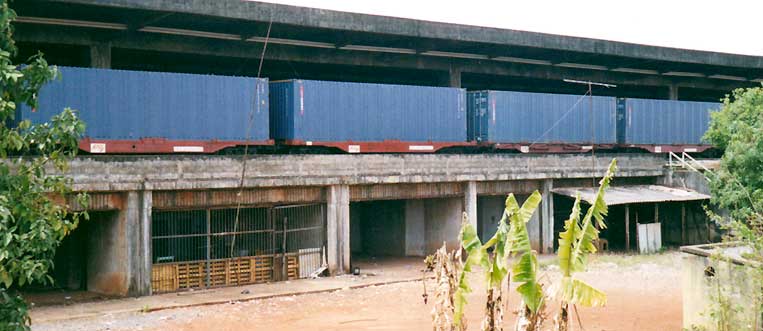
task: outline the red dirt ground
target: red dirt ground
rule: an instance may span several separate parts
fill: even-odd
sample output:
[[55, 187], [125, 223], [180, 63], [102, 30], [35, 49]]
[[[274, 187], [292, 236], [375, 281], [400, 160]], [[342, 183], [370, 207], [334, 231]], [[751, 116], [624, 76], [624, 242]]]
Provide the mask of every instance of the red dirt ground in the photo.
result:
[[[173, 314], [162, 316], [161, 321], [143, 330], [187, 330], [192, 331], [215, 330], [431, 330], [431, 317], [432, 301], [425, 305], [421, 296], [423, 289], [421, 281], [351, 290], [343, 290], [327, 294], [314, 294], [277, 298], [247, 302], [176, 310]], [[581, 309], [579, 313], [585, 330], [631, 330], [650, 331], [681, 330], [681, 298], [679, 258], [677, 254], [665, 254], [654, 258], [628, 257], [618, 257], [600, 260], [590, 271], [580, 275], [586, 281], [607, 293], [609, 299], [605, 308]], [[475, 275], [467, 311], [467, 319], [471, 330], [478, 330], [482, 311], [484, 287], [479, 285], [482, 279], [481, 275]], [[546, 283], [553, 282], [556, 272], [552, 269], [544, 271]], [[509, 303], [512, 310], [516, 309], [518, 298], [513, 290]], [[508, 321], [506, 329], [512, 329], [515, 313], [506, 313]], [[549, 328], [554, 311], [550, 309], [547, 324]], [[635, 263], [620, 260], [637, 259]], [[573, 330], [581, 330], [576, 324]]]

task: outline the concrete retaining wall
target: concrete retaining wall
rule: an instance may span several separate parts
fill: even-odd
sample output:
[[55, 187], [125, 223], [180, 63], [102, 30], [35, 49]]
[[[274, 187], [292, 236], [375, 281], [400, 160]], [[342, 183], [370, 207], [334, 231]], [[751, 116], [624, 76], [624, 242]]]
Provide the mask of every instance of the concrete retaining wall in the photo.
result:
[[[586, 178], [603, 176], [610, 159], [617, 156], [619, 168], [618, 177], [662, 176], [663, 172], [664, 156], [653, 154], [598, 154], [593, 170], [590, 155], [565, 154], [551, 155], [527, 155], [497, 154], [459, 155], [436, 154], [432, 155], [379, 155], [273, 155], [253, 156], [247, 163], [244, 185], [248, 187], [323, 186], [339, 184], [355, 185], [389, 183], [414, 183], [516, 180], [558, 178]], [[235, 188], [239, 186], [242, 167], [241, 157], [221, 156], [89, 156], [78, 158], [72, 162], [68, 175], [74, 179], [74, 189], [80, 191], [176, 190], [187, 190]]]

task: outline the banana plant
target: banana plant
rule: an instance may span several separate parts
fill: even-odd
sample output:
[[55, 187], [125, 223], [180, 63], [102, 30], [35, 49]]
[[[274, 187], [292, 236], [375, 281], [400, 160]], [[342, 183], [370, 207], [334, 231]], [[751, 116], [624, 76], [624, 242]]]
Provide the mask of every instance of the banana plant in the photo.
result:
[[[537, 260], [535, 254], [532, 250], [526, 225], [542, 199], [539, 191], [534, 191], [521, 207], [512, 193], [507, 197], [504, 212], [493, 237], [484, 244], [480, 240], [476, 231], [465, 216], [460, 235], [462, 246], [468, 255], [459, 282], [455, 297], [454, 325], [460, 326], [463, 318], [463, 311], [466, 304], [466, 294], [471, 292], [466, 276], [478, 264], [486, 273], [488, 296], [488, 301], [486, 307], [486, 319], [482, 329], [493, 330], [501, 323], [501, 285], [511, 272], [515, 273], [513, 280], [521, 283], [517, 290], [523, 298], [524, 306], [534, 314], [542, 303], [542, 289], [537, 280]], [[509, 265], [510, 255], [518, 258], [513, 265]], [[493, 248], [492, 256], [488, 252], [489, 248]]]
[[569, 313], [568, 309], [570, 304], [588, 307], [602, 306], [606, 304], [606, 294], [601, 291], [574, 277], [573, 273], [585, 270], [587, 263], [587, 256], [596, 252], [596, 247], [594, 243], [599, 237], [599, 231], [597, 227], [602, 229], [607, 228], [604, 219], [608, 212], [608, 207], [604, 200], [604, 195], [616, 170], [616, 160], [612, 159], [607, 172], [601, 181], [596, 195], [585, 215], [581, 221], [580, 194], [576, 197], [570, 217], [565, 221], [564, 230], [559, 236], [558, 260], [562, 275], [560, 288], [561, 294], [561, 308], [556, 319], [555, 329], [559, 331], [568, 331], [569, 319]]
[[536, 252], [532, 250], [527, 228], [527, 224], [543, 198], [536, 190], [524, 203], [521, 208], [512, 194], [506, 199], [506, 211], [509, 216], [510, 223], [507, 243], [511, 256], [516, 259], [512, 267], [512, 281], [520, 283], [516, 290], [522, 299], [519, 316], [515, 330], [538, 330], [543, 319], [541, 312], [544, 302], [543, 288], [538, 281], [538, 265]]

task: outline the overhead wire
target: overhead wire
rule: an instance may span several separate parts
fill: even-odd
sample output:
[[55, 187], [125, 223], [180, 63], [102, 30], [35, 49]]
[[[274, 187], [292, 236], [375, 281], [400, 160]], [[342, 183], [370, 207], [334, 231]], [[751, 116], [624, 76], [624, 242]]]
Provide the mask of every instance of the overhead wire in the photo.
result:
[[[255, 111], [259, 108], [259, 93], [255, 93], [254, 107], [250, 110], [246, 129], [244, 151], [242, 158], [242, 166], [239, 184], [238, 186], [236, 210], [234, 221], [233, 234], [230, 251], [230, 258], [233, 258], [236, 241], [236, 234], [239, 223], [241, 210], [245, 177], [247, 166], [251, 128], [254, 120]], [[257, 79], [261, 78], [261, 72], [272, 28], [272, 17], [269, 21], [267, 30], [259, 62], [257, 74]]]

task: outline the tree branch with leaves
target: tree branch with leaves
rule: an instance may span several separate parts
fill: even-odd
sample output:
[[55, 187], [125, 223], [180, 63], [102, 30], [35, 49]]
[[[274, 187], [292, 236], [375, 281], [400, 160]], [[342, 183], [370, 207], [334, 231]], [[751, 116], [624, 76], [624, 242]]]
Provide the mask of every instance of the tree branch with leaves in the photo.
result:
[[[84, 123], [78, 119], [74, 111], [66, 109], [47, 123], [36, 125], [19, 119], [23, 106], [33, 110], [37, 108], [37, 97], [44, 84], [58, 77], [57, 68], [49, 66], [41, 54], [35, 55], [22, 64], [11, 62], [17, 50], [12, 38], [13, 30], [11, 23], [16, 17], [7, 0], [0, 0], [0, 330], [28, 330], [31, 323], [26, 303], [15, 289], [30, 283], [53, 283], [52, 278], [48, 274], [52, 268], [55, 251], [62, 239], [76, 227], [79, 219], [88, 215], [83, 213], [72, 213], [68, 207], [54, 201], [53, 197], [66, 197], [72, 194], [70, 178], [58, 175], [51, 175], [47, 172], [51, 167], [62, 174], [67, 170], [69, 161], [77, 154], [77, 141], [84, 131]], [[81, 206], [87, 206], [87, 195], [79, 194], [76, 199]]]

